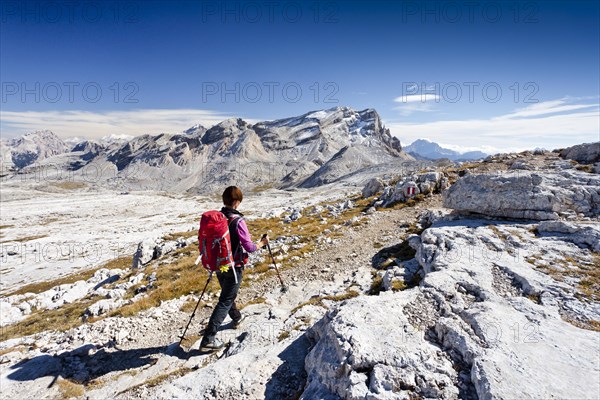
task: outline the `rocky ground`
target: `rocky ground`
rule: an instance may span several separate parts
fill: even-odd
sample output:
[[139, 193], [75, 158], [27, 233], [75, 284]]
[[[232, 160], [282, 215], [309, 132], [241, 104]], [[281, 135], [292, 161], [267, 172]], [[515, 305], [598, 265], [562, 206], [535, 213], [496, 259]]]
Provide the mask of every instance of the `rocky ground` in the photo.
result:
[[[498, 155], [478, 164], [467, 164], [435, 174], [427, 171], [392, 182], [370, 182], [367, 191], [383, 191], [365, 205], [345, 205], [357, 216], [321, 235], [317, 245], [297, 260], [283, 258], [282, 275], [290, 289], [283, 294], [273, 270], [260, 274], [247, 273], [239, 298], [248, 317], [238, 330], [226, 324], [219, 335], [227, 344], [225, 351], [210, 355], [198, 352], [198, 335], [218, 295], [213, 291], [193, 322], [183, 349], [176, 345], [187, 320], [194, 295], [185, 295], [128, 316], [114, 316], [83, 324], [70, 330], [15, 337], [0, 343], [0, 382], [3, 398], [198, 398], [411, 399], [415, 398], [474, 399], [555, 398], [600, 399], [600, 243], [598, 155], [593, 146], [562, 154], [545, 152]], [[176, 250], [166, 258], [150, 261], [123, 279], [107, 283], [104, 275], [94, 278], [106, 283], [95, 289], [116, 290], [141, 273], [146, 287], [154, 264], [180, 255]], [[286, 223], [302, 218], [291, 212]], [[417, 191], [406, 197], [407, 188]], [[108, 278], [120, 274], [108, 271]]]

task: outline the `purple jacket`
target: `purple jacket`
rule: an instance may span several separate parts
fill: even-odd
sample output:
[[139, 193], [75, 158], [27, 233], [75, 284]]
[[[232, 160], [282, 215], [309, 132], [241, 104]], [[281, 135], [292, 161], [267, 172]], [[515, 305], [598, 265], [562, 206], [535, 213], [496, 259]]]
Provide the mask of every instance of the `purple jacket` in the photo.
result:
[[[244, 251], [250, 253], [255, 252], [258, 248], [256, 244], [252, 242], [251, 237], [244, 219], [243, 218], [243, 214], [238, 211], [228, 207], [224, 207], [220, 210], [230, 221], [232, 217], [239, 218], [237, 225], [237, 232], [230, 232], [232, 243], [232, 250], [235, 252], [239, 244]], [[236, 260], [238, 259], [236, 256]]]
[[251, 237], [244, 219], [240, 219], [238, 226], [238, 234], [241, 246], [248, 252], [252, 253], [257, 250], [257, 246], [251, 239]]

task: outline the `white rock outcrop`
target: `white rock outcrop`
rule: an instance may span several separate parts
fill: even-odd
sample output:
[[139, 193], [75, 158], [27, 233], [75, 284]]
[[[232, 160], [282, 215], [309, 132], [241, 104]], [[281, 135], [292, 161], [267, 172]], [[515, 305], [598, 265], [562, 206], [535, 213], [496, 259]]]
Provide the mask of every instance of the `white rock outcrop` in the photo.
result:
[[148, 238], [139, 243], [136, 252], [134, 253], [132, 267], [133, 269], [142, 268], [147, 265], [151, 261], [174, 251], [177, 249], [185, 247], [197, 241], [197, 237], [194, 235], [188, 238], [179, 238], [175, 240], [165, 241], [163, 239], [153, 238]]
[[83, 298], [89, 294], [106, 295], [107, 291], [104, 287], [118, 280], [123, 273], [120, 269], [108, 269], [104, 268], [95, 272], [91, 279], [77, 281], [73, 283], [60, 285], [45, 291], [38, 294], [28, 293], [20, 295], [8, 296], [0, 301], [0, 326], [6, 326], [20, 321], [27, 317], [31, 313], [33, 308], [37, 310], [56, 309], [66, 304], [70, 304]]
[[571, 321], [583, 316], [589, 321], [600, 319], [600, 305], [573, 297], [573, 285], [556, 280], [529, 262], [533, 258], [541, 261], [578, 260], [582, 264], [592, 262], [589, 247], [579, 248], [569, 236], [578, 234], [580, 227], [562, 237], [537, 237], [531, 232], [536, 225], [500, 224], [492, 226], [485, 220], [458, 220], [434, 224], [419, 237], [415, 235], [410, 242], [417, 250], [417, 259], [427, 273], [419, 287], [395, 293], [385, 292], [378, 296], [360, 297], [350, 300], [327, 316], [311, 329], [315, 344], [306, 359], [307, 385], [302, 398], [349, 399], [410, 399], [415, 397], [446, 399], [555, 398], [596, 398], [600, 387], [597, 379], [589, 379], [600, 374], [600, 345], [597, 332], [575, 326]]
[[382, 191], [385, 186], [385, 185], [382, 179], [378, 178], [371, 178], [373, 179], [369, 180], [362, 190], [362, 195], [365, 199], [366, 198], [373, 196]]
[[566, 159], [569, 159], [584, 163], [592, 163], [600, 161], [600, 142], [593, 143], [586, 143], [577, 145], [564, 149], [560, 152], [560, 156]]
[[146, 239], [139, 243], [136, 251], [134, 255], [132, 269], [141, 268], [147, 264], [155, 258], [155, 248], [159, 243], [158, 239], [154, 238]]
[[449, 180], [440, 172], [423, 172], [425, 173], [416, 174], [408, 176], [396, 183], [396, 185], [385, 187], [376, 205], [385, 207], [389, 207], [399, 202], [404, 202], [413, 197], [419, 194], [428, 195], [443, 191], [449, 187]]
[[574, 170], [566, 170], [559, 173], [510, 172], [497, 175], [487, 174], [468, 175], [460, 179], [443, 194], [444, 206], [458, 211], [482, 214], [495, 217], [503, 217], [523, 219], [554, 220], [560, 217], [595, 216], [600, 215], [600, 176]]
[[306, 358], [306, 368], [308, 372], [308, 382], [302, 398], [307, 399], [326, 398], [363, 399], [367, 398], [390, 399], [410, 398], [410, 393], [415, 392], [427, 398], [458, 398], [459, 390], [454, 383], [458, 374], [454, 371], [452, 360], [448, 357], [438, 357], [439, 349], [436, 344], [423, 340], [423, 333], [412, 328], [409, 319], [402, 309], [404, 305], [416, 300], [417, 292], [404, 292], [394, 296], [387, 292], [379, 296], [356, 298], [338, 310], [329, 314], [311, 330], [316, 344]]

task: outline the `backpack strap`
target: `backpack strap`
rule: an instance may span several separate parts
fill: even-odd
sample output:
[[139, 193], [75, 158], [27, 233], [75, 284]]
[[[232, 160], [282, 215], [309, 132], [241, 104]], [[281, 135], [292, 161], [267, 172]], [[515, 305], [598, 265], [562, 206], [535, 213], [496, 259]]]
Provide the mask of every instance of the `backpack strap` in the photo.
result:
[[[236, 257], [239, 251], [241, 244], [241, 243], [238, 232], [237, 231], [239, 223], [239, 221], [244, 217], [238, 216], [232, 216], [229, 221], [228, 228], [229, 226], [229, 232], [232, 232], [232, 228], [234, 229], [237, 235], [238, 241], [236, 248], [233, 252], [234, 266], [236, 261]], [[233, 228], [232, 226], [233, 223]]]

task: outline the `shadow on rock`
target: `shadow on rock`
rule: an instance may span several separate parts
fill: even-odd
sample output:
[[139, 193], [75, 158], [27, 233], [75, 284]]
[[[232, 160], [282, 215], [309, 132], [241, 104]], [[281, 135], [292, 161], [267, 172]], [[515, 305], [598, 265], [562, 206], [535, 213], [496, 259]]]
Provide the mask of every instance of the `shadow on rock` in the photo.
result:
[[278, 356], [283, 362], [272, 375], [266, 385], [265, 394], [265, 399], [286, 399], [297, 398], [302, 392], [306, 383], [307, 374], [304, 368], [306, 356], [310, 350], [311, 344], [308, 338], [303, 334], [295, 340], [287, 347]]
[[53, 356], [45, 354], [29, 359], [25, 359], [10, 367], [14, 372], [10, 373], [6, 378], [17, 381], [32, 381], [47, 376], [54, 376], [53, 380], [48, 387], [52, 387], [59, 377], [80, 383], [85, 384], [97, 378], [112, 372], [121, 371], [152, 365], [156, 363], [160, 355], [166, 355], [175, 357], [185, 360], [201, 354], [198, 350], [185, 351], [175, 343], [167, 346], [138, 349], [107, 351], [106, 347], [94, 352], [96, 346], [88, 344], [76, 349]]
[[386, 247], [378, 251], [371, 259], [372, 267], [376, 269], [385, 269], [393, 263], [398, 262], [406, 261], [414, 258], [416, 251], [410, 247], [407, 240], [405, 240], [400, 243], [389, 247]]

